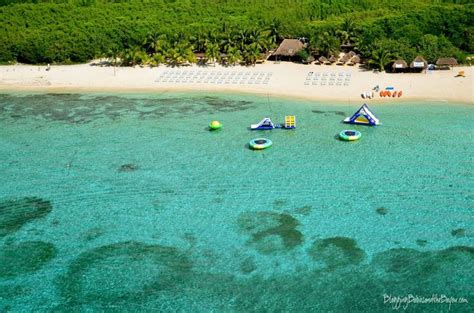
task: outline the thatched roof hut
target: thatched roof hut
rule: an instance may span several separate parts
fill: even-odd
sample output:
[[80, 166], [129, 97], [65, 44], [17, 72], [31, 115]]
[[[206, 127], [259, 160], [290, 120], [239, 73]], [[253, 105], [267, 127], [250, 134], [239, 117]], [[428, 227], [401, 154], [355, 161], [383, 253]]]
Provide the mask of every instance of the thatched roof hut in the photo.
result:
[[340, 65], [347, 63], [353, 56], [349, 53], [344, 54], [340, 59], [339, 59], [337, 64], [342, 64]]
[[410, 68], [417, 69], [423, 69], [427, 68], [427, 62], [423, 57], [419, 56], [418, 56], [411, 62], [410, 67]]
[[296, 39], [284, 39], [280, 45], [277, 49], [273, 54], [273, 56], [281, 56], [290, 57], [294, 56], [300, 51], [304, 48], [304, 45], [300, 40]]
[[329, 62], [333, 63], [337, 62], [337, 58], [333, 55], [331, 55], [330, 59], [329, 57]]
[[352, 66], [356, 64], [361, 62], [360, 56], [356, 55], [352, 57], [349, 62], [348, 65]]
[[408, 67], [408, 65], [406, 61], [402, 59], [398, 59], [393, 63], [392, 68], [394, 70], [400, 70], [407, 69]]
[[436, 63], [437, 66], [448, 66], [452, 67], [453, 66], [458, 65], [458, 63], [456, 59], [452, 57], [448, 57], [450, 58], [439, 58]]
[[302, 60], [302, 63], [306, 64], [310, 64], [315, 61], [315, 58], [312, 56], [308, 56], [306, 59]]
[[330, 63], [328, 59], [326, 57], [322, 56], [317, 60], [322, 64], [326, 64]]

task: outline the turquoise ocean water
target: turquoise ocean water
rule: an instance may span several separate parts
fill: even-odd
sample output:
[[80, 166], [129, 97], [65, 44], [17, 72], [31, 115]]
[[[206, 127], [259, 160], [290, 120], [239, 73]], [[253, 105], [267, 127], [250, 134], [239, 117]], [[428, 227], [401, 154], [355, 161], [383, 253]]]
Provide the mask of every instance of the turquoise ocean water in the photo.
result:
[[[0, 102], [0, 311], [105, 311], [262, 312], [392, 312], [399, 304], [409, 312], [472, 312], [474, 305], [474, 201], [473, 160], [474, 108], [472, 104], [436, 103], [368, 104], [384, 124], [378, 127], [341, 125], [341, 119], [352, 114], [362, 103], [332, 104], [244, 95], [186, 93], [153, 95], [69, 94], [2, 94]], [[297, 129], [253, 132], [247, 128], [267, 115], [280, 124], [287, 114], [297, 116]], [[274, 145], [265, 151], [251, 151], [246, 144], [255, 137], [269, 137]], [[350, 128], [362, 131], [362, 138], [356, 142], [341, 142], [336, 136], [340, 130]], [[206, 126], [213, 119], [223, 122], [223, 129], [211, 133]], [[398, 296], [403, 301], [429, 298], [442, 303], [397, 303]]]

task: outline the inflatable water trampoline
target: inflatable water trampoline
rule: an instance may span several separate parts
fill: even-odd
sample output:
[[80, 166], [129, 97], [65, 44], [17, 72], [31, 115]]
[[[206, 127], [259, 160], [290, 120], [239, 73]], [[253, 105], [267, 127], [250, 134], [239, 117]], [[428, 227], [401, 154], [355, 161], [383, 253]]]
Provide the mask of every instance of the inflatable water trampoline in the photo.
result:
[[272, 146], [272, 141], [268, 139], [264, 138], [258, 138], [251, 140], [249, 143], [249, 147], [254, 150], [261, 150], [266, 149]]
[[361, 133], [359, 131], [353, 130], [344, 130], [339, 133], [339, 138], [346, 141], [353, 141], [357, 140], [361, 137]]

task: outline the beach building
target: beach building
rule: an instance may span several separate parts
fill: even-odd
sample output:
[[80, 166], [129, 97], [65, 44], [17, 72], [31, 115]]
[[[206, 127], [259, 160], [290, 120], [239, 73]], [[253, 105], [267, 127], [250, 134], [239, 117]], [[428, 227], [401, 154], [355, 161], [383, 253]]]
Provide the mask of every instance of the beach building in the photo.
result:
[[437, 68], [442, 69], [451, 69], [455, 66], [459, 64], [458, 63], [456, 59], [452, 57], [446, 57], [444, 58], [439, 58], [436, 63]]
[[413, 71], [418, 71], [420, 72], [426, 69], [428, 65], [427, 61], [421, 56], [418, 56], [411, 62], [410, 67]]
[[299, 52], [305, 48], [305, 44], [303, 42], [298, 39], [284, 39], [275, 52], [273, 52], [272, 57], [273, 59], [278, 60], [286, 59], [287, 60], [292, 60], [297, 56], [298, 52]]
[[402, 59], [398, 59], [393, 63], [392, 68], [393, 72], [404, 72], [409, 68], [407, 63], [406, 61]]

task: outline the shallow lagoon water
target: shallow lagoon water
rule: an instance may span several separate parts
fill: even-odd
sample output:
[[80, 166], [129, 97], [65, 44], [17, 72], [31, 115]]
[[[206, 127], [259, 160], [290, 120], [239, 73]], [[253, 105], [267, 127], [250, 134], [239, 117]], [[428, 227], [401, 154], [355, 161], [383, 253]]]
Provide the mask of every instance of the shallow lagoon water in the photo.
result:
[[[430, 297], [434, 294], [466, 299], [470, 303], [452, 304], [452, 310], [471, 313], [474, 302], [474, 275], [469, 265], [474, 262], [473, 173], [473, 106], [464, 104], [426, 103], [369, 104], [384, 125], [374, 128], [341, 124], [343, 118], [352, 114], [362, 103], [334, 104], [243, 95], [158, 94], [154, 95], [60, 94], [0, 94], [0, 264], [0, 309], [15, 311], [126, 310], [203, 311], [392, 311], [394, 305], [384, 300], [384, 295]], [[267, 115], [279, 123], [289, 114], [297, 116], [297, 129], [253, 132], [247, 128]], [[262, 151], [250, 151], [246, 143], [259, 136], [273, 140], [272, 148]], [[362, 138], [356, 142], [343, 142], [336, 138], [340, 130], [350, 128], [362, 131]], [[408, 311], [447, 311], [448, 304], [409, 304]], [[221, 131], [209, 132], [206, 125], [215, 118], [223, 123]]]

